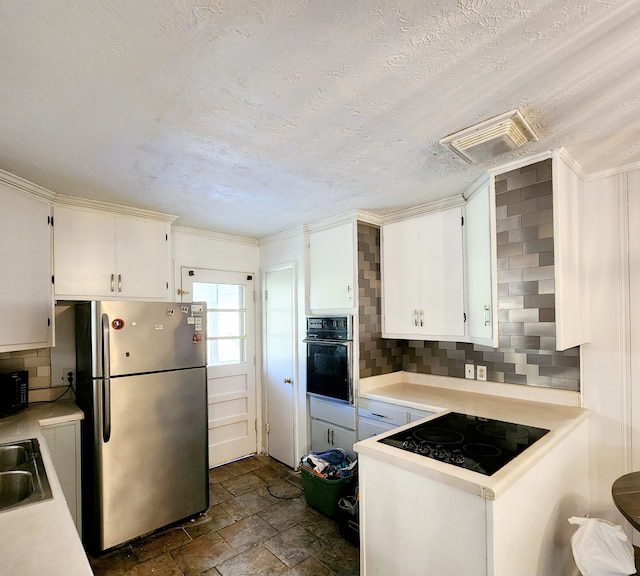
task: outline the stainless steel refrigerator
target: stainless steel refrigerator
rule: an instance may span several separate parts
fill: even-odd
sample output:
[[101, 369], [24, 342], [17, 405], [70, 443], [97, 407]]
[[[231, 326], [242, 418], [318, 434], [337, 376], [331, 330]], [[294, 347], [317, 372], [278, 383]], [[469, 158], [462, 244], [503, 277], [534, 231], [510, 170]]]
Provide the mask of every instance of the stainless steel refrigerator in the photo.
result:
[[207, 401], [206, 382], [206, 347], [204, 335], [205, 309], [203, 304], [95, 301], [78, 304], [75, 308], [77, 372], [77, 402], [86, 415], [82, 425], [83, 540], [90, 551], [100, 552], [206, 510], [208, 506]]

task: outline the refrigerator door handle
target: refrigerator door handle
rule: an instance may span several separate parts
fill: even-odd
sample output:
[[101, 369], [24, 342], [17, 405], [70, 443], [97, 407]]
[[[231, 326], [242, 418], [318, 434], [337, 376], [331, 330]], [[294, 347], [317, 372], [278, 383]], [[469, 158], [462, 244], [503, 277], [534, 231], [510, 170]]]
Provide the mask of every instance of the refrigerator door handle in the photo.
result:
[[103, 406], [103, 423], [102, 428], [103, 440], [105, 443], [109, 442], [111, 433], [110, 402], [110, 379], [105, 379], [103, 383], [103, 396], [102, 400]]
[[102, 314], [102, 366], [103, 370], [102, 403], [102, 436], [105, 443], [109, 441], [111, 433], [111, 418], [110, 395], [110, 364], [109, 327], [109, 319], [107, 314]]

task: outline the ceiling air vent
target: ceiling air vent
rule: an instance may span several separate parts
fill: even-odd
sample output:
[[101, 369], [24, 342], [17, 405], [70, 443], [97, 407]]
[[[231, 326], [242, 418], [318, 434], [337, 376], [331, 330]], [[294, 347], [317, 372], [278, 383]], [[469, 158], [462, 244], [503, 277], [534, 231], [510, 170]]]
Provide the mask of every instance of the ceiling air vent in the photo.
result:
[[440, 143], [470, 163], [487, 161], [501, 154], [512, 151], [530, 141], [538, 141], [537, 137], [518, 109], [515, 109], [450, 135], [440, 140]]

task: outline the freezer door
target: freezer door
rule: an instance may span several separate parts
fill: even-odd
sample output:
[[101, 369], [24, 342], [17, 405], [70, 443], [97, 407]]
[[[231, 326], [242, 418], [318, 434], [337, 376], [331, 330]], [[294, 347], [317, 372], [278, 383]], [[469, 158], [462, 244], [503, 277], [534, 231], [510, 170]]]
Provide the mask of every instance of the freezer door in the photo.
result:
[[104, 550], [207, 509], [208, 505], [207, 410], [205, 367], [171, 372], [112, 378], [110, 384], [111, 433], [107, 443], [100, 434], [96, 441], [98, 480], [95, 495], [98, 501], [97, 539], [100, 550]]
[[[103, 348], [103, 339], [108, 338], [110, 376], [116, 376], [193, 367], [206, 365], [206, 348], [204, 332], [205, 313], [204, 304], [196, 303], [130, 302], [103, 301], [92, 303], [92, 313], [94, 348], [97, 352], [93, 377], [103, 376], [100, 355]], [[105, 324], [108, 329], [108, 334], [102, 329]]]

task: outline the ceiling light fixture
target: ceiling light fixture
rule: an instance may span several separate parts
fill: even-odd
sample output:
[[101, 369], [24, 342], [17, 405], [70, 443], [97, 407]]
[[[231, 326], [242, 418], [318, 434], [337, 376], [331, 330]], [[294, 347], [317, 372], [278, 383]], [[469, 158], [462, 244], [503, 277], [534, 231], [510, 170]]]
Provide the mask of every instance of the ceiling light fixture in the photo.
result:
[[538, 138], [518, 109], [515, 109], [459, 131], [440, 140], [440, 143], [470, 163], [486, 161], [498, 155], [512, 151], [530, 141], [538, 141]]

